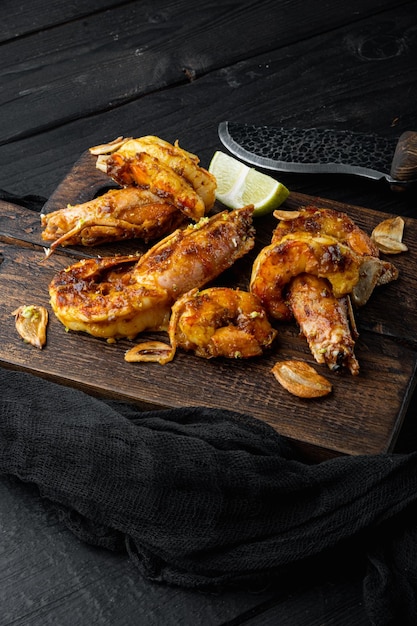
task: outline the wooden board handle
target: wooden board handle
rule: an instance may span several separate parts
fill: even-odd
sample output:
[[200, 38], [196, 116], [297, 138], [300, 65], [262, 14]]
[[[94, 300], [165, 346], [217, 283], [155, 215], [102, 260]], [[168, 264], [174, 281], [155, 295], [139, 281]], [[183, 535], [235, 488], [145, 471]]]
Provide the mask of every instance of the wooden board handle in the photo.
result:
[[[417, 181], [417, 132], [411, 131], [406, 131], [399, 138], [392, 163], [390, 175], [394, 181], [391, 186], [396, 189], [395, 180], [399, 183], [409, 183]], [[399, 188], [403, 188], [402, 184], [397, 187]]]

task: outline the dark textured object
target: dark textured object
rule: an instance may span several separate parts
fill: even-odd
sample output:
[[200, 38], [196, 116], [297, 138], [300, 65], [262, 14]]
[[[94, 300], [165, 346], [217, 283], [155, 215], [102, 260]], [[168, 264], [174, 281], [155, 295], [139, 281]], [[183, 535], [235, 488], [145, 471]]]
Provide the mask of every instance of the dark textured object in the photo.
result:
[[193, 408], [140, 413], [131, 408], [128, 417], [121, 405], [110, 405], [79, 392], [20, 373], [0, 369], [0, 472], [38, 486], [41, 495], [57, 506], [71, 530], [84, 541], [114, 550], [125, 550], [146, 579], [185, 587], [220, 589], [264, 583], [277, 576], [302, 576], [321, 568], [348, 568], [364, 562], [364, 600], [374, 624], [413, 624], [417, 618], [417, 453], [336, 458], [316, 465], [304, 463], [275, 431], [253, 419], [230, 412]]
[[47, 199], [41, 196], [34, 194], [28, 194], [24, 196], [19, 196], [2, 189], [0, 189], [0, 200], [6, 202], [17, 204], [21, 206], [34, 211], [39, 212], [41, 211]]
[[417, 148], [417, 134], [411, 131], [404, 133], [398, 140], [370, 134], [357, 133], [346, 130], [339, 130], [316, 128], [284, 128], [225, 122], [219, 124], [219, 136], [226, 147], [238, 157], [260, 167], [275, 170], [304, 173], [327, 173], [354, 174], [375, 179], [385, 178], [392, 184], [406, 184], [417, 180], [417, 164], [415, 155]]

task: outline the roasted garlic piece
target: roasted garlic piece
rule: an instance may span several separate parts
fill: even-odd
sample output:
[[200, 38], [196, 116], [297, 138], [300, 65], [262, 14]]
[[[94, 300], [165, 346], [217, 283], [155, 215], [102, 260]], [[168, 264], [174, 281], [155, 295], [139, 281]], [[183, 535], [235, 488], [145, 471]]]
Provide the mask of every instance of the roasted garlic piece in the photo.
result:
[[22, 305], [12, 312], [15, 317], [15, 324], [18, 332], [24, 341], [40, 349], [42, 349], [46, 342], [46, 330], [48, 322], [48, 313], [45, 307], [36, 305]]
[[161, 364], [164, 364], [172, 360], [175, 353], [175, 348], [173, 348], [169, 345], [163, 342], [157, 341], [145, 341], [147, 342], [142, 342], [136, 345], [125, 353], [125, 361], [133, 363], [134, 362], [157, 362]]
[[277, 380], [287, 391], [296, 396], [303, 398], [315, 398], [328, 395], [332, 390], [332, 385], [327, 379], [317, 373], [315, 369], [303, 361], [289, 360], [277, 362], [271, 370]]
[[398, 254], [407, 251], [408, 247], [403, 243], [404, 221], [402, 217], [398, 216], [394, 218], [388, 218], [377, 225], [372, 232], [371, 237], [372, 240], [377, 246], [380, 251], [386, 254]]

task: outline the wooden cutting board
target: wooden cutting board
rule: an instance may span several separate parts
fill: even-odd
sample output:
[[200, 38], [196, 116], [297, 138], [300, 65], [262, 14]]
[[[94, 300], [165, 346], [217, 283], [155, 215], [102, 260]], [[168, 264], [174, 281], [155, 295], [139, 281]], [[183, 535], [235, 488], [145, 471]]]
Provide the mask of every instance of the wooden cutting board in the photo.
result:
[[[250, 414], [268, 423], [279, 432], [310, 451], [316, 459], [338, 454], [380, 453], [391, 449], [401, 426], [414, 386], [417, 356], [417, 316], [416, 295], [417, 221], [406, 219], [404, 240], [410, 251], [390, 258], [401, 272], [398, 280], [375, 291], [367, 305], [357, 313], [357, 323], [360, 334], [355, 350], [361, 366], [360, 376], [331, 373], [325, 366], [316, 365], [295, 324], [277, 325], [279, 335], [273, 352], [249, 361], [219, 359], [205, 360], [184, 352], [178, 352], [173, 362], [165, 365], [141, 363], [130, 364], [124, 361], [124, 352], [135, 344], [125, 339], [112, 344], [82, 333], [67, 332], [51, 311], [46, 346], [42, 351], [25, 344], [16, 333], [12, 311], [22, 304], [37, 304], [49, 307], [48, 284], [57, 270], [70, 264], [80, 257], [131, 252], [145, 249], [138, 241], [86, 249], [81, 247], [58, 251], [45, 261], [42, 246], [39, 214], [8, 203], [0, 203], [0, 361], [4, 366], [27, 371], [56, 382], [81, 388], [87, 392], [136, 402], [141, 408], [196, 406], [216, 407]], [[303, 359], [313, 365], [333, 383], [333, 393], [324, 399], [304, 400], [292, 396], [276, 382], [270, 371], [276, 361], [285, 358]], [[72, 204], [87, 201], [111, 186], [106, 176], [95, 169], [95, 159], [85, 152], [44, 207], [47, 212]], [[257, 240], [256, 249], [218, 279], [215, 284], [247, 288], [252, 262], [259, 249], [268, 243], [276, 221], [272, 215], [256, 220]], [[368, 232], [388, 215], [367, 209], [293, 193], [284, 207], [293, 208], [309, 203], [344, 211]], [[150, 333], [141, 338], [168, 338], [163, 334]]]

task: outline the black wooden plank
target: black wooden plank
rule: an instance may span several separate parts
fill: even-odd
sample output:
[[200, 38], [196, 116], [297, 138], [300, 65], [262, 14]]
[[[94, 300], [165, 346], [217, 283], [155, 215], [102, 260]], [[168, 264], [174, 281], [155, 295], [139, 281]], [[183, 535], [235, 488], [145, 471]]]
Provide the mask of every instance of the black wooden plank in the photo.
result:
[[[190, 83], [152, 94], [126, 104], [104, 114], [72, 122], [35, 136], [0, 147], [0, 186], [17, 193], [35, 193], [49, 195], [87, 147], [119, 135], [157, 134], [168, 140], [178, 139], [184, 147], [199, 154], [203, 165], [207, 165], [215, 149], [222, 148], [217, 135], [217, 123], [226, 118], [252, 122], [301, 126], [321, 125], [380, 133], [394, 137], [417, 124], [415, 105], [417, 98], [417, 41], [411, 37], [410, 10], [406, 7], [331, 33], [302, 42], [208, 74]], [[343, 177], [315, 176], [297, 177], [279, 176], [289, 186], [311, 194], [331, 192], [343, 194], [340, 200], [383, 210], [414, 211], [415, 200], [412, 196], [393, 194], [382, 184]], [[382, 39], [395, 33], [399, 41], [410, 41], [400, 54], [387, 54], [385, 58], [362, 58], [357, 42], [364, 38], [367, 32], [368, 51]], [[365, 200], [358, 201], [358, 188]], [[395, 80], [396, 90], [390, 89]], [[221, 99], [211, 94], [222, 94]]]
[[0, 38], [0, 43], [47, 28], [75, 19], [105, 10], [119, 5], [126, 4], [126, 0], [74, 0], [70, 2], [53, 3], [48, 0], [32, 0], [28, 2], [17, 2], [13, 0], [2, 0], [1, 5]]
[[156, 585], [144, 580], [126, 556], [87, 546], [72, 535], [59, 520], [58, 516], [45, 506], [39, 496], [37, 489], [2, 476], [0, 480], [0, 518], [1, 540], [0, 602], [1, 612], [0, 623], [4, 626], [15, 624], [22, 626], [90, 626], [177, 626], [182, 625], [217, 626], [234, 618], [238, 614], [266, 602], [274, 593], [270, 591], [243, 593], [237, 590], [220, 593], [205, 593], [162, 585]]
[[[295, 41], [305, 39], [357, 21], [378, 6], [378, 11], [394, 6], [394, 2], [369, 1], [364, 9], [362, 0], [353, 0], [348, 5], [342, 0], [337, 0], [320, 12], [311, 4], [296, 2], [282, 4], [272, 0], [229, 4], [207, 3], [192, 11], [189, 0], [164, 4], [163, 9], [150, 12], [151, 3], [133, 2], [102, 13], [99, 20], [94, 15], [11, 42], [4, 48], [0, 63], [0, 106], [4, 117], [9, 123], [0, 127], [0, 144], [30, 135], [77, 118], [113, 108], [157, 89], [193, 80], [210, 71], [268, 51], [273, 51]], [[257, 70], [251, 77], [256, 80]]]

